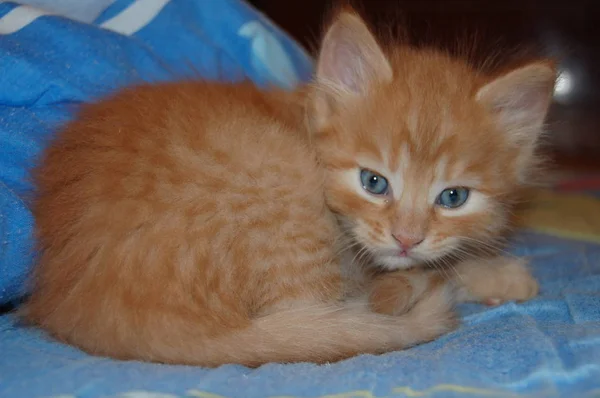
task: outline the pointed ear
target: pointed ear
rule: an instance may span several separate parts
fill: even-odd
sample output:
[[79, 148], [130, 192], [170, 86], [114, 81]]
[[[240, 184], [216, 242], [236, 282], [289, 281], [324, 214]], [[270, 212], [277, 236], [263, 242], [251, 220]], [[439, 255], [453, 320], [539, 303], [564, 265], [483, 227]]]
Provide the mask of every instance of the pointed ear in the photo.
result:
[[360, 94], [366, 92], [371, 84], [377, 81], [389, 81], [392, 77], [392, 69], [386, 57], [375, 39], [362, 19], [355, 13], [351, 11], [343, 11], [335, 20], [325, 35], [319, 55], [316, 76], [317, 80], [323, 82], [334, 85], [341, 90], [356, 94]]
[[486, 107], [494, 116], [502, 129], [511, 135], [510, 139], [517, 144], [533, 144], [540, 134], [552, 97], [552, 93], [556, 78], [556, 71], [552, 63], [537, 62], [519, 68], [499, 77], [480, 88], [476, 95], [476, 100]]
[[392, 69], [385, 55], [365, 23], [355, 12], [346, 9], [337, 16], [325, 34], [318, 57], [316, 73], [315, 91], [312, 100], [312, 117], [318, 126], [322, 126], [342, 102], [350, 98], [355, 98], [368, 92], [373, 84], [391, 81], [392, 77]]

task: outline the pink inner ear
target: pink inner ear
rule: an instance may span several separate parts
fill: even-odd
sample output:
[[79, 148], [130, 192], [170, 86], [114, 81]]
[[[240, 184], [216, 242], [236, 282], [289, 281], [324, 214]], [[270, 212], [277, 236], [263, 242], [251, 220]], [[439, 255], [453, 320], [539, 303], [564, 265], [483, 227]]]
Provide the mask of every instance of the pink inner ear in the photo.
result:
[[332, 47], [324, 54], [320, 64], [320, 75], [322, 78], [340, 85], [344, 88], [355, 93], [361, 92], [361, 86], [359, 82], [359, 78], [360, 74], [358, 70], [361, 64], [360, 54], [355, 45], [344, 40], [338, 43], [332, 43]]
[[500, 112], [513, 112], [517, 113], [522, 112], [544, 113], [548, 103], [548, 93], [545, 85], [539, 84], [525, 84], [521, 87], [516, 87], [512, 90], [507, 90], [497, 101], [493, 106], [493, 110]]
[[368, 90], [370, 84], [375, 80], [390, 80], [392, 75], [391, 67], [376, 41], [362, 20], [355, 14], [343, 13], [329, 30], [324, 40], [320, 54], [317, 70], [317, 78], [322, 81], [334, 83], [344, 90], [354, 93], [363, 93]]
[[342, 43], [342, 48], [340, 48], [340, 64], [338, 68], [342, 84], [353, 92], [357, 93], [361, 92], [363, 83], [361, 83], [360, 78], [361, 73], [358, 71], [362, 66], [362, 62], [356, 48], [352, 48], [352, 45], [343, 47], [346, 43]]
[[499, 121], [508, 129], [536, 128], [541, 127], [551, 100], [551, 95], [554, 79], [554, 73], [552, 69], [542, 64], [534, 64], [516, 70], [489, 83], [478, 92], [477, 99], [499, 117]]

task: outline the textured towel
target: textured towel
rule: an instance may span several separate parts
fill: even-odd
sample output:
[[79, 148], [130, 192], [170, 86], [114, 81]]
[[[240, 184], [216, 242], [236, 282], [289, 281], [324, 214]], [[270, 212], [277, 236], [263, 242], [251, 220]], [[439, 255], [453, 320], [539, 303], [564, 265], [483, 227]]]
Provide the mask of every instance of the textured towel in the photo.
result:
[[535, 275], [541, 280], [541, 296], [524, 304], [509, 303], [495, 308], [473, 305], [463, 306], [464, 325], [458, 330], [433, 342], [407, 350], [379, 356], [364, 355], [339, 363], [328, 365], [298, 364], [292, 365], [270, 364], [255, 370], [230, 365], [211, 370], [200, 368], [116, 361], [88, 356], [74, 348], [54, 342], [37, 330], [26, 330], [15, 326], [11, 316], [0, 317], [0, 397], [40, 397], [85, 398], [108, 397], [135, 398], [206, 398], [237, 397], [241, 398], [286, 397], [368, 398], [379, 397], [483, 397], [590, 398], [600, 396], [600, 245], [531, 234], [517, 238], [515, 253], [532, 257]]

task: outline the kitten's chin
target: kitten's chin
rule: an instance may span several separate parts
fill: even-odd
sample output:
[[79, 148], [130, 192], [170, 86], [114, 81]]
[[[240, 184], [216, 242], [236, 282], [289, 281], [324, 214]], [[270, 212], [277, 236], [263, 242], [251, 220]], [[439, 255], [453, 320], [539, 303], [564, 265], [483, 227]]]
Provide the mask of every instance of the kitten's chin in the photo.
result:
[[404, 257], [388, 255], [377, 256], [377, 262], [380, 267], [390, 271], [407, 269], [419, 264], [423, 262], [410, 257]]

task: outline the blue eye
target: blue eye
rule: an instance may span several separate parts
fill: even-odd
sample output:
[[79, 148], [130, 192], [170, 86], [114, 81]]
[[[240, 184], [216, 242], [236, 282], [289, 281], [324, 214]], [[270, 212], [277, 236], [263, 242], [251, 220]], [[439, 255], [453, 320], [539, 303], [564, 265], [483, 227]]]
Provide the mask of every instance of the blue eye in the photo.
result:
[[382, 176], [368, 170], [364, 169], [360, 173], [360, 177], [363, 188], [369, 192], [375, 195], [384, 195], [388, 193], [388, 183], [387, 179]]
[[460, 187], [451, 187], [453, 188], [448, 188], [441, 192], [437, 199], [436, 203], [441, 206], [451, 209], [457, 208], [463, 205], [467, 201], [470, 192], [468, 188]]

